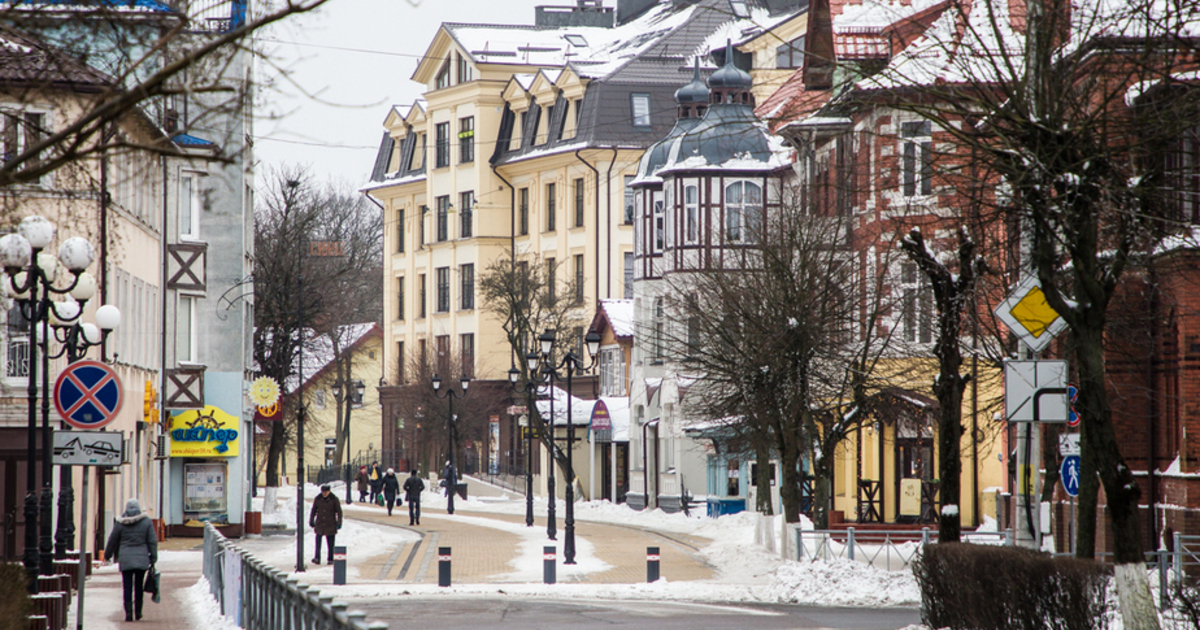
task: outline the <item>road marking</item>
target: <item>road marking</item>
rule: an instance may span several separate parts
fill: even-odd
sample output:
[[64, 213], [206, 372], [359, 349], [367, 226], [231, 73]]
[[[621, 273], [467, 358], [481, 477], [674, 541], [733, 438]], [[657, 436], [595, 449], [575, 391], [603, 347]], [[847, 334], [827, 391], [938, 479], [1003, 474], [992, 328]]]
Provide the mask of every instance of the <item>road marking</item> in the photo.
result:
[[421, 541], [426, 544], [425, 552], [415, 573], [411, 582], [422, 582], [428, 579], [428, 572], [429, 568], [432, 563], [432, 558], [436, 555], [437, 543], [439, 538], [439, 534], [435, 532], [430, 532], [431, 539]]

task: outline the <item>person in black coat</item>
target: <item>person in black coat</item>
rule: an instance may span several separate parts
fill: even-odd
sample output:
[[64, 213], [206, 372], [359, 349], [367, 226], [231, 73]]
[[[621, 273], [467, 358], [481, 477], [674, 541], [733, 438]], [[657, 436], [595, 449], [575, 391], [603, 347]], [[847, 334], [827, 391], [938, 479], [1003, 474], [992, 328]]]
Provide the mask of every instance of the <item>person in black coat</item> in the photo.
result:
[[141, 620], [143, 608], [143, 587], [146, 571], [156, 565], [157, 555], [157, 535], [150, 519], [141, 509], [138, 499], [129, 499], [123, 514], [118, 518], [105, 547], [105, 558], [111, 561], [117, 561], [121, 572], [124, 598], [125, 621]]
[[419, 525], [420, 509], [420, 497], [425, 488], [425, 484], [418, 476], [417, 469], [412, 469], [410, 478], [405, 481], [403, 488], [409, 505], [410, 521], [410, 526], [415, 525]]
[[342, 527], [343, 515], [339, 499], [331, 493], [330, 485], [326, 484], [321, 486], [321, 492], [313, 501], [309, 517], [309, 524], [315, 534], [315, 547], [313, 564], [320, 564], [322, 537], [326, 540], [328, 549], [327, 554], [328, 563], [332, 564], [334, 557], [334, 548], [337, 531]]
[[370, 503], [376, 503], [377, 497], [382, 488], [382, 480], [383, 472], [376, 460], [371, 465], [368, 471], [370, 494]]
[[382, 490], [385, 498], [388, 515], [392, 515], [393, 507], [397, 501], [397, 495], [400, 489], [400, 485], [393, 469], [389, 467], [383, 477]]

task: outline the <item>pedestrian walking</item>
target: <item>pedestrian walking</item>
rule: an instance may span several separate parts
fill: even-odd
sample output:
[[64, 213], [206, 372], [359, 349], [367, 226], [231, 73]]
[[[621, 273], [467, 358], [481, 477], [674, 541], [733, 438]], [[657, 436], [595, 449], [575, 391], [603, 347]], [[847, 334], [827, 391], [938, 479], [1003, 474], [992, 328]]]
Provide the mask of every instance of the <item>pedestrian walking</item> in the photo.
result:
[[420, 511], [420, 502], [421, 494], [425, 488], [425, 484], [418, 476], [417, 470], [413, 469], [410, 476], [405, 482], [403, 486], [405, 497], [409, 504], [410, 526], [415, 525], [419, 525]]
[[309, 524], [315, 534], [315, 547], [313, 564], [320, 564], [322, 537], [326, 541], [328, 549], [327, 560], [331, 565], [334, 558], [334, 548], [337, 531], [341, 528], [343, 520], [343, 514], [338, 498], [330, 492], [330, 484], [323, 484], [319, 495], [314, 499], [309, 518]]
[[[392, 515], [393, 507], [397, 501], [397, 495], [400, 489], [400, 485], [393, 469], [389, 467], [383, 477], [382, 484], [382, 491], [385, 498], [388, 515]], [[403, 502], [401, 498], [400, 502], [401, 506]]]
[[366, 466], [361, 466], [355, 478], [359, 495], [359, 502], [365, 502], [369, 489], [369, 479]]
[[123, 514], [118, 518], [105, 547], [105, 557], [111, 561], [117, 561], [122, 575], [125, 621], [141, 620], [143, 615], [143, 585], [147, 570], [152, 570], [157, 560], [157, 535], [147, 514], [143, 513], [138, 499], [128, 499]]
[[370, 503], [377, 503], [377, 497], [380, 493], [382, 482], [382, 472], [377, 460], [371, 464], [369, 469]]

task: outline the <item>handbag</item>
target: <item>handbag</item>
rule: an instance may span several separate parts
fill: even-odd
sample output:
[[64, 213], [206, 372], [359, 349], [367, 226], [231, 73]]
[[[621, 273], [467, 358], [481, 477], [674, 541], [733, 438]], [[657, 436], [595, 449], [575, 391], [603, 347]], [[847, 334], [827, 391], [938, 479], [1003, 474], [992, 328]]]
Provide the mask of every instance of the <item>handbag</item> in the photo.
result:
[[382, 493], [376, 495], [376, 504], [379, 506], [384, 506], [385, 504], [385, 499]]
[[160, 574], [152, 564], [146, 573], [143, 587], [143, 591], [152, 595], [152, 601], [159, 604], [161, 600], [160, 579]]

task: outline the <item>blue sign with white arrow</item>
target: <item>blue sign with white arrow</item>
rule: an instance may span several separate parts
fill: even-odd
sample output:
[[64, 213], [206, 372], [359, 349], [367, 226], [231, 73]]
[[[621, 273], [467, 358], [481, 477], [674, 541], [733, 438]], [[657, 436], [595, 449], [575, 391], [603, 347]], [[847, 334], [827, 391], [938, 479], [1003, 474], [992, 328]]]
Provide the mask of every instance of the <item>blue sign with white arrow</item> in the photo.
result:
[[1064, 489], [1068, 495], [1074, 497], [1078, 496], [1080, 479], [1080, 469], [1081, 461], [1079, 455], [1070, 455], [1063, 458], [1060, 470], [1060, 479]]

